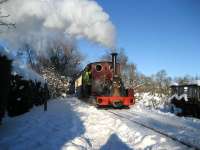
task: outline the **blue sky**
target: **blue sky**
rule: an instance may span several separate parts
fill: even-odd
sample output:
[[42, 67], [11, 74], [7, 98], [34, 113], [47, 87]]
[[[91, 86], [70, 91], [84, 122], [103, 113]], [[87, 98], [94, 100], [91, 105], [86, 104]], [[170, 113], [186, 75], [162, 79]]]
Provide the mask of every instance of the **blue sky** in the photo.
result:
[[[117, 31], [117, 47], [124, 48], [129, 58], [129, 61], [136, 63], [139, 71], [147, 75], [153, 74], [162, 69], [165, 69], [170, 76], [182, 76], [186, 74], [194, 75], [200, 75], [200, 34], [200, 0], [114, 0], [96, 0], [110, 16], [111, 20], [115, 26]], [[84, 40], [79, 40], [79, 46], [83, 53], [84, 52], [87, 57], [85, 63], [97, 60], [105, 52], [105, 48], [96, 45]]]

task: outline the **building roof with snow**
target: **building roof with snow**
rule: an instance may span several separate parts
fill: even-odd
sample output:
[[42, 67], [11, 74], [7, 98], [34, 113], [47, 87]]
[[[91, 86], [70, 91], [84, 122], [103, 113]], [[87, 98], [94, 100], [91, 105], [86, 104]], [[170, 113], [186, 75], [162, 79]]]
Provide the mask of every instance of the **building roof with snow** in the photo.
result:
[[171, 87], [176, 86], [200, 86], [200, 80], [195, 80], [191, 81], [189, 83], [179, 84], [175, 82], [170, 85]]

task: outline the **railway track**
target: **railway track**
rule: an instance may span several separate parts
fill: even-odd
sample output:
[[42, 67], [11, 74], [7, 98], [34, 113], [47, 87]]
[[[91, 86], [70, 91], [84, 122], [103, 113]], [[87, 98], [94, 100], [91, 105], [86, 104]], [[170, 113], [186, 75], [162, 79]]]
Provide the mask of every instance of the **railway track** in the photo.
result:
[[[164, 118], [166, 116], [163, 116], [164, 119], [162, 121], [163, 124], [167, 124], [166, 125], [174, 127], [178, 129], [187, 130], [189, 132], [191, 132], [196, 133], [194, 132], [200, 133], [200, 129], [194, 128], [190, 128], [190, 127], [179, 124], [180, 125], [175, 124], [178, 122], [175, 123], [170, 120], [166, 118]], [[122, 115], [127, 115], [127, 113], [129, 117], [133, 116], [142, 117], [136, 112], [131, 112], [133, 111], [129, 112], [131, 111], [126, 111], [124, 114], [122, 111]], [[146, 117], [147, 120], [147, 118], [153, 120], [155, 122], [161, 122], [157, 117], [158, 117], [158, 116], [154, 114], [153, 117], [154, 118]], [[145, 115], [148, 115], [146, 112]]]
[[[145, 116], [139, 115], [137, 113], [131, 112], [128, 110], [113, 110], [101, 108], [110, 113], [116, 116], [120, 119], [121, 118], [133, 123], [134, 123], [138, 125], [148, 129], [161, 135], [168, 138], [185, 146], [191, 149], [198, 150], [200, 150], [200, 144], [199, 146], [200, 141], [200, 129], [193, 128], [189, 128], [185, 126], [178, 125], [178, 127], [175, 123], [171, 122], [167, 122], [169, 121], [164, 118], [164, 123], [161, 124], [169, 127], [184, 131], [185, 133], [191, 132], [197, 135], [197, 137], [199, 140], [199, 141], [195, 139], [195, 143], [193, 139], [191, 141], [190, 136], [185, 137], [187, 136], [184, 135], [182, 136], [182, 135], [178, 137], [174, 136], [173, 133], [171, 133], [164, 131], [161, 129], [148, 125], [148, 120], [144, 121], [144, 122], [139, 121], [136, 119], [138, 117], [143, 117]], [[146, 119], [148, 118], [149, 119], [152, 121], [153, 119], [153, 123], [161, 123], [155, 118], [151, 118], [145, 117]], [[135, 116], [137, 117], [135, 118], [133, 116]], [[94, 106], [96, 107], [95, 104]], [[183, 140], [186, 139], [188, 140]], [[172, 121], [171, 119], [170, 121]], [[198, 132], [199, 134], [197, 134]]]
[[[200, 146], [197, 144], [191, 142], [187, 142], [181, 138], [178, 138], [172, 135], [171, 135], [168, 133], [160, 130], [147, 124], [148, 123], [141, 122], [133, 118], [130, 119], [130, 116], [125, 116], [127, 115], [114, 111], [110, 110], [106, 110], [110, 113], [118, 117], [119, 118], [121, 118], [133, 123], [148, 129], [155, 132], [168, 138], [185, 146], [191, 149], [200, 150]], [[133, 115], [137, 115], [137, 114], [129, 112], [127, 112]], [[180, 126], [180, 128], [185, 129], [185, 128]], [[179, 128], [178, 126], [175, 128]]]

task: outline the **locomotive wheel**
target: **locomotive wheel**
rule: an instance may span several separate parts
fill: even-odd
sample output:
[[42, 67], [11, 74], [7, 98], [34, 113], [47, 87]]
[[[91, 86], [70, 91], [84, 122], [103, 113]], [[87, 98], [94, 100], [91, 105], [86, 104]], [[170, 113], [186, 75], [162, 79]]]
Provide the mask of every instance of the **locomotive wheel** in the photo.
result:
[[100, 108], [100, 106], [97, 102], [95, 105], [96, 108]]
[[131, 109], [130, 108], [129, 106], [123, 106], [123, 108], [127, 109]]

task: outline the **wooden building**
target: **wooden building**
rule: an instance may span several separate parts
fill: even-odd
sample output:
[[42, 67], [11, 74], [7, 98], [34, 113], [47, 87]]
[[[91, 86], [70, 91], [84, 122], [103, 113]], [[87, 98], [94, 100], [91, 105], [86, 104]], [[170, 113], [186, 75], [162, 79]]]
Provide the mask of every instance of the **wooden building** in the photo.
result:
[[175, 85], [171, 85], [171, 103], [175, 105], [177, 107], [182, 109], [182, 111], [179, 115], [191, 116], [200, 117], [200, 81], [196, 81], [188, 84]]

